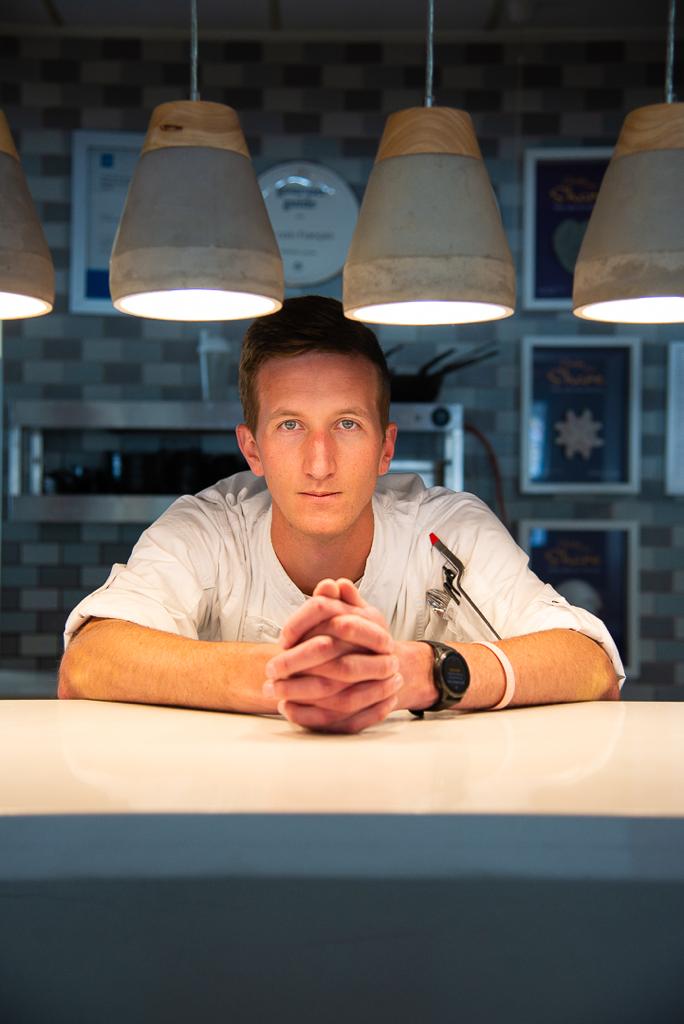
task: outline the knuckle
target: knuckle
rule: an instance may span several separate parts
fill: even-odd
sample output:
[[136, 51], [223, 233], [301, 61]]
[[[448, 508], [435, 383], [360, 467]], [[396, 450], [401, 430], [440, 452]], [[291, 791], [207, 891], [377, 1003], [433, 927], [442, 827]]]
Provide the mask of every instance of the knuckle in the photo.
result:
[[388, 678], [383, 681], [382, 690], [382, 695], [383, 699], [394, 695], [396, 691], [396, 686], [395, 677], [391, 676], [393, 677]]
[[338, 660], [340, 676], [343, 680], [348, 681], [352, 680], [356, 675], [358, 664], [358, 656], [351, 654], [342, 655]]
[[326, 634], [322, 634], [314, 638], [314, 650], [319, 653], [326, 654], [330, 652], [334, 644], [334, 639]]
[[339, 618], [338, 628], [343, 637], [345, 638], [353, 636], [357, 628], [357, 626], [352, 616], [345, 615]]

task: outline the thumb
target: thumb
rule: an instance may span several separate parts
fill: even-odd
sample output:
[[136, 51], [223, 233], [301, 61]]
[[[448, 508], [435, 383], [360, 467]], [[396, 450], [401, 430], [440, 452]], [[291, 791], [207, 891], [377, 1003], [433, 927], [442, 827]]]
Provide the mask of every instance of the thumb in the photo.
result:
[[337, 581], [330, 578], [323, 578], [315, 587], [313, 591], [313, 596], [320, 596], [329, 597], [335, 599], [340, 599], [340, 589]]
[[339, 589], [339, 595], [340, 599], [351, 605], [361, 608], [366, 607], [366, 603], [360, 595], [358, 590], [351, 580], [344, 578], [337, 579], [337, 585]]

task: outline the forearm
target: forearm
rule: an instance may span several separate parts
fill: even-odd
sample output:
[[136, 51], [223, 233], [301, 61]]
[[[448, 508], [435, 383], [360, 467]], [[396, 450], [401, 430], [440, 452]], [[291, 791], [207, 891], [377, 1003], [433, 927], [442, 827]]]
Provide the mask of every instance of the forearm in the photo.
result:
[[275, 713], [277, 702], [262, 695], [266, 663], [279, 649], [277, 645], [198, 641], [114, 619], [95, 619], [87, 623], [70, 643], [60, 666], [58, 696], [62, 698], [102, 700], [167, 705], [257, 713]]
[[[558, 629], [507, 639], [497, 643], [508, 657], [515, 671], [516, 689], [511, 706], [518, 706], [598, 700], [619, 700], [619, 689], [614, 668], [605, 651], [595, 641], [574, 630]], [[470, 686], [458, 708], [465, 710], [487, 709], [498, 703], [505, 691], [505, 675], [499, 660], [488, 648], [474, 643], [453, 643], [453, 647], [467, 659], [471, 675]], [[432, 682], [432, 654], [427, 644], [419, 642], [404, 642], [397, 645], [401, 672], [405, 680], [400, 696], [400, 707], [417, 709], [427, 706], [436, 699], [436, 691]]]

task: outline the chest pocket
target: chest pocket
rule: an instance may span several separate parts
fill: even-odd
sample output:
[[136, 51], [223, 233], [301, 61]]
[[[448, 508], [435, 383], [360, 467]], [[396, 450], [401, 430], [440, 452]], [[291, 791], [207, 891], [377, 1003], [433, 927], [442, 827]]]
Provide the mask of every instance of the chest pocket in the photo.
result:
[[281, 629], [280, 625], [268, 619], [258, 616], [253, 616], [247, 615], [244, 621], [240, 638], [241, 641], [255, 643], [273, 643], [278, 641], [280, 635]]

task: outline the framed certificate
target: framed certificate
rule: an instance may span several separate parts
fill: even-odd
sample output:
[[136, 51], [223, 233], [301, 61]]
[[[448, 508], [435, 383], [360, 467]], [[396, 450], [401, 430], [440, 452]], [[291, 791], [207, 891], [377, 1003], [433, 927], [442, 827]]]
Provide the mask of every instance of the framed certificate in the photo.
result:
[[637, 594], [638, 566], [638, 524], [634, 521], [592, 520], [577, 521], [553, 520], [522, 520], [519, 529], [519, 544], [530, 555], [530, 567], [543, 582], [548, 583], [572, 604], [581, 607], [595, 615], [604, 622], [615, 642], [629, 677], [638, 677], [640, 670]]
[[124, 205], [130, 181], [145, 138], [143, 133], [83, 131], [72, 132], [71, 245], [69, 305], [70, 312], [120, 315], [111, 302], [109, 287], [109, 263], [113, 242]]
[[601, 182], [612, 153], [611, 148], [588, 148], [530, 149], [525, 152], [524, 173], [523, 272], [523, 307], [527, 309], [548, 310], [570, 309], [574, 269], [578, 253]]
[[260, 175], [258, 181], [282, 256], [286, 286], [298, 288], [319, 284], [336, 276], [342, 271], [358, 216], [358, 200], [349, 185], [333, 170], [321, 164], [304, 161], [277, 164]]
[[666, 493], [670, 495], [684, 495], [684, 341], [670, 342], [668, 357], [667, 410], [666, 435]]
[[521, 440], [520, 490], [529, 493], [637, 493], [640, 482], [639, 444], [640, 434], [640, 343], [638, 339], [571, 337], [523, 337], [521, 367]]

